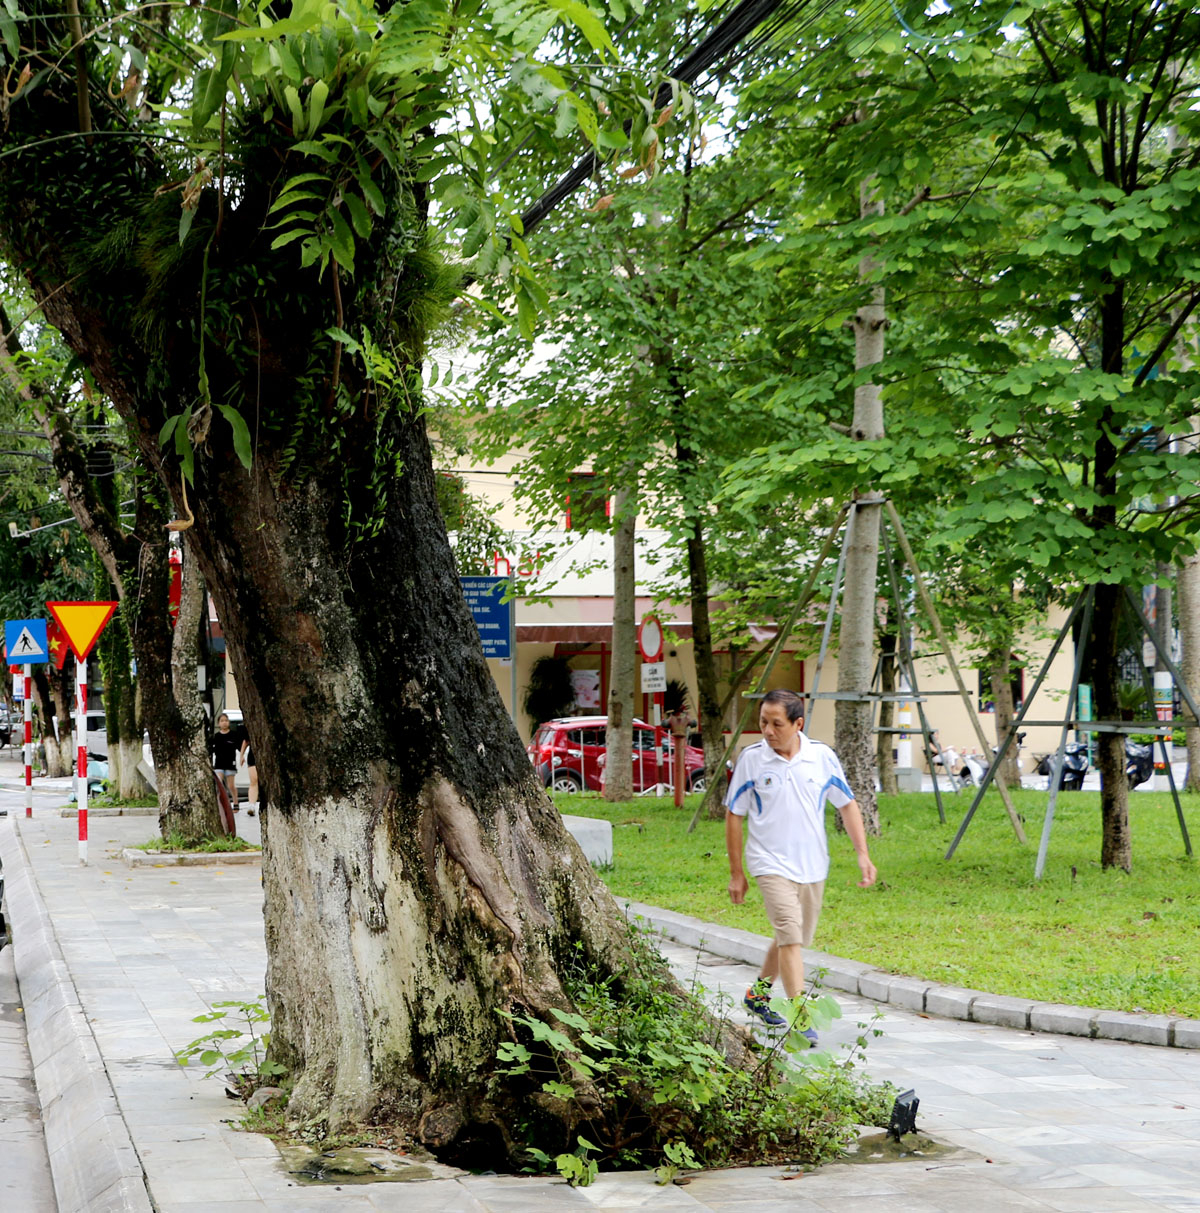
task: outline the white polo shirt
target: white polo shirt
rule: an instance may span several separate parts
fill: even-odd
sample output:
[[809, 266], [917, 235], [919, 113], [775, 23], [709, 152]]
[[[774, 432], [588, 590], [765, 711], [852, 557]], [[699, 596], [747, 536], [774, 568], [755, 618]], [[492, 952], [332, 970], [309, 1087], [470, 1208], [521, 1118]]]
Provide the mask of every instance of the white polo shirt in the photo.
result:
[[748, 747], [740, 755], [724, 801], [730, 813], [747, 817], [750, 832], [745, 849], [745, 869], [750, 876], [775, 874], [801, 884], [825, 881], [830, 866], [823, 809], [827, 800], [840, 808], [855, 799], [834, 750], [800, 733], [800, 751], [790, 760], [776, 753], [764, 740]]

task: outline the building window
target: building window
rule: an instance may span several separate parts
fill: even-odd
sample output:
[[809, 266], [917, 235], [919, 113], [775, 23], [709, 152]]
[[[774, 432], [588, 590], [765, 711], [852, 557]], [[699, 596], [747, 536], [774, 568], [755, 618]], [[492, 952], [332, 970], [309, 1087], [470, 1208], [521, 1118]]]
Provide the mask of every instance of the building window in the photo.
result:
[[565, 530], [582, 532], [605, 526], [611, 514], [608, 498], [593, 472], [575, 472], [568, 475], [568, 487], [565, 506]]

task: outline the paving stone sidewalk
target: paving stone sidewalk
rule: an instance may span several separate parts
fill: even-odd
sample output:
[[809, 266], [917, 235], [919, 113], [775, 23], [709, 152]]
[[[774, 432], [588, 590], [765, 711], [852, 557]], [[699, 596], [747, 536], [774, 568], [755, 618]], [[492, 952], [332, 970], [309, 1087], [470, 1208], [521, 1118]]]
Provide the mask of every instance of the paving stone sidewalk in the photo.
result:
[[[99, 818], [92, 822], [89, 866], [77, 864], [74, 820], [58, 816], [41, 796], [32, 821], [20, 817], [20, 793], [0, 790], [0, 844], [14, 929], [16, 957], [60, 1213], [352, 1213], [393, 1210], [405, 1213], [548, 1213], [576, 1209], [832, 1213], [874, 1205], [889, 1212], [1029, 1209], [1071, 1211], [1200, 1210], [1200, 1051], [1050, 1034], [947, 1019], [892, 1005], [882, 1007], [883, 1037], [871, 1044], [868, 1071], [920, 1095], [920, 1127], [957, 1151], [936, 1160], [832, 1166], [789, 1180], [775, 1167], [701, 1174], [685, 1187], [658, 1188], [646, 1173], [607, 1175], [589, 1189], [570, 1189], [551, 1179], [467, 1175], [446, 1170], [430, 1182], [358, 1186], [302, 1186], [284, 1171], [273, 1143], [230, 1127], [239, 1107], [223, 1097], [221, 1084], [175, 1065], [172, 1054], [204, 1031], [191, 1021], [216, 1001], [252, 999], [262, 991], [265, 961], [258, 871], [247, 867], [126, 868], [119, 849], [150, 837], [151, 819]], [[663, 948], [679, 976], [739, 999], [754, 970], [745, 964], [676, 942]], [[877, 1007], [857, 994], [838, 994], [846, 1014], [823, 1042], [836, 1049], [848, 1044]], [[32, 1204], [13, 1213], [55, 1213], [55, 1205]]]

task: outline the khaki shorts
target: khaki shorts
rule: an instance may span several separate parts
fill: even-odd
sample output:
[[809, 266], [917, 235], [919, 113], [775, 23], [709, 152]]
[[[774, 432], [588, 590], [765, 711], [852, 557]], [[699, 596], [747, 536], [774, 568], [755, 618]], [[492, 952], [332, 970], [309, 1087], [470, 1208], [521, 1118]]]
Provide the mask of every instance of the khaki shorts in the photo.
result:
[[780, 875], [764, 874], [755, 878], [762, 896], [767, 917], [773, 928], [775, 941], [779, 946], [800, 945], [809, 948], [814, 937], [823, 901], [824, 881], [804, 884], [794, 882]]

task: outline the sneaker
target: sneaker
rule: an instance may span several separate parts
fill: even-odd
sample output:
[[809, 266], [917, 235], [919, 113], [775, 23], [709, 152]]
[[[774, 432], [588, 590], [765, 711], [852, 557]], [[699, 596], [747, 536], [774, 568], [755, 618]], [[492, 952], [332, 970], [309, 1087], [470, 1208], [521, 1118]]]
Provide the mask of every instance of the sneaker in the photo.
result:
[[774, 1027], [784, 1026], [787, 1020], [769, 1007], [770, 1000], [769, 987], [757, 982], [756, 985], [748, 989], [743, 1000], [745, 1007], [765, 1024]]
[[809, 1047], [814, 1048], [818, 1047], [818, 1035], [816, 1031], [812, 1029], [807, 1029], [802, 1032], [802, 1034], [810, 1043]]

